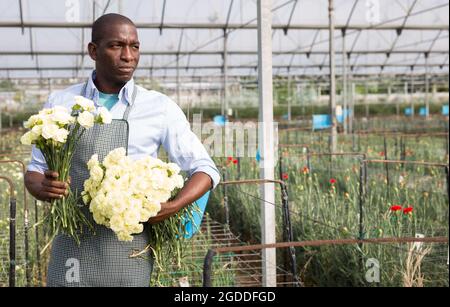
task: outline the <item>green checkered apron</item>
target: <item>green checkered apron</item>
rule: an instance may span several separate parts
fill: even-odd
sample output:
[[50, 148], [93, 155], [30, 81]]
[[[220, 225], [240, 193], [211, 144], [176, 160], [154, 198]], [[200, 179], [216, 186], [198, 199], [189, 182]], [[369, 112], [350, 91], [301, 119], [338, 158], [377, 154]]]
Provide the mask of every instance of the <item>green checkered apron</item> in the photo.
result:
[[[57, 236], [53, 242], [47, 277], [47, 286], [52, 287], [149, 287], [153, 263], [149, 250], [138, 257], [129, 257], [134, 253], [143, 251], [149, 244], [148, 230], [144, 229], [143, 233], [135, 235], [132, 242], [120, 242], [112, 230], [95, 223], [88, 207], [80, 204], [84, 213], [95, 227], [95, 233], [84, 232], [80, 246], [70, 237], [63, 235]], [[101, 162], [110, 151], [121, 147], [128, 148], [129, 125], [127, 120], [134, 104], [128, 104], [122, 120], [114, 120], [108, 125], [96, 125], [85, 133], [78, 144], [74, 155], [70, 172], [71, 180], [71, 189], [80, 193], [84, 190], [83, 185], [85, 180], [89, 178], [89, 172], [87, 168], [87, 163], [93, 154], [98, 154]], [[138, 88], [134, 87], [132, 100], [135, 101]], [[85, 97], [87, 84], [85, 84], [81, 94]]]

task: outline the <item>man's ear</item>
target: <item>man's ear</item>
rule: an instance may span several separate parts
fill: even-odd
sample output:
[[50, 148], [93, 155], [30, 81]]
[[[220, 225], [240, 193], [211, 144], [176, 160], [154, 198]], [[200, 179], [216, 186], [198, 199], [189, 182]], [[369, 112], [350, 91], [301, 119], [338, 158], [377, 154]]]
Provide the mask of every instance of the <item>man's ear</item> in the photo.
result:
[[96, 61], [97, 57], [97, 45], [94, 43], [90, 42], [88, 45], [88, 51], [90, 56], [92, 60]]

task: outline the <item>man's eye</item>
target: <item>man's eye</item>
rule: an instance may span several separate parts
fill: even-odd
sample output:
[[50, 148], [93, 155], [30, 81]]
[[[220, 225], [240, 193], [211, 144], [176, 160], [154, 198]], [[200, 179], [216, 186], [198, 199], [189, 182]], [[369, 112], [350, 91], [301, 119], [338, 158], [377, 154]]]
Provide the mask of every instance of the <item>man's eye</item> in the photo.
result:
[[133, 46], [134, 49], [139, 49], [141, 47], [138, 45]]

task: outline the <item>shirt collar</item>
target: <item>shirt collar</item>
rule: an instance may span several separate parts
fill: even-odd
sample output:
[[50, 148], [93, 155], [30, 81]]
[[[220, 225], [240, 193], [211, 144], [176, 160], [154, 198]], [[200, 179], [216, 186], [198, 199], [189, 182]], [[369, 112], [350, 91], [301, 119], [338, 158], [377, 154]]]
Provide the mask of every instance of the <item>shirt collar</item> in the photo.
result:
[[[119, 101], [124, 101], [129, 104], [131, 105], [133, 104], [132, 97], [135, 84], [133, 77], [131, 80], [126, 83], [124, 87], [120, 90], [118, 98], [119, 98]], [[96, 103], [98, 103], [99, 95], [99, 91], [96, 86], [94, 82], [96, 74], [96, 71], [94, 70], [89, 78], [88, 83], [86, 88], [86, 92], [87, 98], [91, 99]]]

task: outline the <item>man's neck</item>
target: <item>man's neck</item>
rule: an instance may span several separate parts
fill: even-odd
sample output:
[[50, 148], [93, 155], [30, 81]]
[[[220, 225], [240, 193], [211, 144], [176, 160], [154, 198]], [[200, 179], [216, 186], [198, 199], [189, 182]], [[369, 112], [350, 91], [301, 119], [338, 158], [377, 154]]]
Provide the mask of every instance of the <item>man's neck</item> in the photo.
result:
[[104, 78], [103, 79], [100, 75], [96, 74], [94, 79], [93, 81], [98, 90], [103, 93], [108, 94], [119, 94], [120, 91], [126, 83], [120, 84], [113, 84], [109, 82]]

